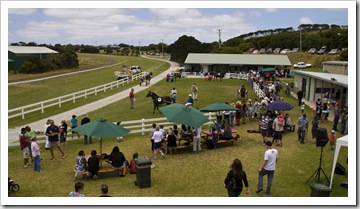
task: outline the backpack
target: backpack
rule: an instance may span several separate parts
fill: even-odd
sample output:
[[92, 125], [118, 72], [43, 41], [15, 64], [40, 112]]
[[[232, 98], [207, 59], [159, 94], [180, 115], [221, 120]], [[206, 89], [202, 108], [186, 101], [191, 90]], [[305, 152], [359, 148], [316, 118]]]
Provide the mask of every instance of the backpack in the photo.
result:
[[284, 126], [284, 118], [283, 117], [279, 117], [278, 120], [278, 125], [280, 126]]
[[226, 185], [226, 189], [229, 191], [233, 191], [232, 192], [236, 191], [237, 187], [235, 178], [233, 176], [228, 182]]

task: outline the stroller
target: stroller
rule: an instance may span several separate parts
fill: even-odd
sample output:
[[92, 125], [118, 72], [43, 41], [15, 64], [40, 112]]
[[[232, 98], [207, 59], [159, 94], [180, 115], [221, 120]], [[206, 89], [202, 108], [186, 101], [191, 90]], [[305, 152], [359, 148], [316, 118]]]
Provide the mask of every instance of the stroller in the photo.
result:
[[8, 179], [8, 190], [9, 194], [11, 192], [15, 192], [19, 191], [20, 187], [19, 185], [14, 182], [14, 181], [9, 178]]

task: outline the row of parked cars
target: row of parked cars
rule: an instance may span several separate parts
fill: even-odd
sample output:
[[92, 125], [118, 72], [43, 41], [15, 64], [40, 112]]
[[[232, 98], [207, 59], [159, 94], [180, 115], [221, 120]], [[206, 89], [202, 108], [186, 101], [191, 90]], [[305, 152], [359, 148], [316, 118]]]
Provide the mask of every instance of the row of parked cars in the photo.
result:
[[[299, 48], [293, 48], [292, 50], [288, 49], [275, 48], [274, 50], [271, 48], [265, 49], [267, 48], [262, 48], [259, 50], [255, 48], [250, 48], [248, 51], [248, 53], [257, 54], [271, 54], [269, 53], [278, 54], [285, 54], [299, 52]], [[318, 50], [315, 49], [317, 48], [312, 48], [306, 53], [311, 54], [318, 54], [322, 55], [326, 53], [327, 51], [327, 46], [323, 46]], [[341, 52], [341, 50], [337, 49], [332, 49], [327, 53], [330, 54], [337, 54]]]

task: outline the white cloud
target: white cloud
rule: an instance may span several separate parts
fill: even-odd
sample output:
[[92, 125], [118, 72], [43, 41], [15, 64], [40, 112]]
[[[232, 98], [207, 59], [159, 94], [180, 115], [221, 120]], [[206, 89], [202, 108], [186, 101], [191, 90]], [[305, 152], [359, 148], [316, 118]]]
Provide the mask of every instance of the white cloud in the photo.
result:
[[121, 14], [122, 9], [97, 9], [89, 8], [91, 9], [79, 8], [62, 8], [58, 9], [56, 8], [52, 8], [50, 9], [45, 9], [44, 8], [43, 13], [48, 16], [55, 17], [70, 19], [73, 18], [88, 18], [95, 17], [99, 18], [114, 15], [112, 14], [117, 14], [120, 12]]
[[267, 12], [278, 12], [278, 9], [274, 8], [269, 8], [265, 9]]
[[175, 17], [197, 17], [201, 16], [201, 13], [196, 9], [178, 8], [150, 8], [149, 11], [153, 14], [160, 17], [164, 18]]
[[260, 17], [262, 16], [262, 13], [258, 11], [251, 11], [250, 14], [251, 16]]
[[302, 17], [299, 19], [299, 23], [302, 24], [313, 24], [313, 21], [308, 17]]
[[10, 14], [19, 15], [29, 15], [34, 13], [38, 10], [36, 9], [32, 9], [28, 8], [30, 9], [22, 8], [9, 8], [8, 11], [9, 16]]

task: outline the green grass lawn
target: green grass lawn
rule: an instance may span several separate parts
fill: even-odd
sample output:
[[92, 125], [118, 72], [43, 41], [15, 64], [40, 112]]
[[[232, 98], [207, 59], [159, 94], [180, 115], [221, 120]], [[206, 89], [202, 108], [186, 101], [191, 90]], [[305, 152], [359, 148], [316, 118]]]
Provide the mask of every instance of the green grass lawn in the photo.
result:
[[[245, 125], [235, 126], [242, 138], [233, 145], [214, 150], [207, 150], [204, 145], [199, 155], [187, 150], [180, 150], [178, 154], [169, 155], [164, 159], [159, 159], [152, 162], [157, 166], [151, 170], [151, 187], [143, 189], [134, 186], [136, 175], [128, 175], [124, 178], [115, 177], [113, 173], [100, 175], [98, 180], [83, 180], [85, 187], [84, 194], [90, 198], [99, 195], [99, 189], [101, 184], [105, 183], [109, 185], [109, 194], [118, 197], [227, 197], [223, 182], [233, 160], [239, 157], [248, 176], [251, 197], [267, 197], [266, 192], [255, 193], [258, 176], [258, 169], [263, 161], [265, 147], [261, 145], [262, 135], [255, 133], [247, 133], [247, 130], [253, 130], [258, 128], [258, 121], [248, 121]], [[41, 152], [43, 172], [38, 173], [29, 168], [24, 170], [22, 157], [19, 147], [8, 147], [8, 175], [21, 186], [20, 191], [10, 194], [15, 197], [66, 197], [73, 189], [74, 185], [72, 168], [79, 150], [84, 150], [87, 155], [94, 149], [99, 150], [99, 141], [96, 137], [93, 144], [84, 146], [82, 139], [69, 141], [66, 150], [67, 159], [62, 159], [59, 150], [54, 150], [55, 160], [50, 160], [50, 153], [42, 148]], [[314, 178], [307, 184], [306, 182], [318, 167], [321, 148], [312, 144], [310, 130], [303, 145], [298, 142], [296, 132], [284, 132], [283, 137], [283, 147], [275, 147], [279, 152], [279, 159], [276, 169], [271, 193], [271, 197], [309, 197], [311, 193], [309, 183], [315, 183]], [[184, 78], [175, 82], [168, 82], [162, 81], [149, 88], [161, 96], [170, 94], [171, 89], [175, 87], [178, 92], [178, 101], [185, 102], [191, 90], [192, 83], [196, 82], [199, 88], [199, 95], [193, 106], [200, 108], [217, 101], [222, 101], [232, 103], [237, 101], [236, 92], [244, 82], [249, 91], [249, 98], [254, 99], [256, 96], [246, 82], [234, 79], [219, 81], [206, 81], [202, 79]], [[90, 118], [94, 119], [102, 117], [112, 121], [123, 121], [149, 118], [164, 117], [160, 112], [152, 113], [153, 105], [151, 99], [144, 96], [148, 91], [135, 92], [136, 100], [134, 106], [134, 111], [129, 111], [129, 101], [125, 99], [89, 113]], [[125, 136], [123, 142], [119, 142], [114, 138], [105, 138], [103, 144], [103, 152], [111, 152], [112, 148], [117, 145], [129, 161], [135, 151], [141, 156], [152, 156], [148, 134], [130, 134]], [[347, 176], [335, 175], [331, 197], [348, 197], [348, 190], [340, 186], [341, 182], [347, 181]], [[323, 156], [322, 167], [330, 179], [334, 154], [328, 143], [323, 149]], [[287, 98], [282, 91], [285, 100], [296, 108], [289, 112], [293, 124], [301, 114], [296, 98]], [[348, 169], [346, 161], [348, 154], [348, 147], [342, 147], [337, 161]], [[321, 126], [331, 130], [332, 122], [324, 122]], [[310, 110], [307, 106], [305, 110], [311, 122], [312, 118]], [[265, 176], [264, 183], [266, 189], [267, 180]], [[245, 191], [240, 196], [245, 197]], [[191, 204], [183, 201], [182, 204]], [[208, 129], [209, 125], [202, 128]], [[320, 179], [324, 179], [322, 173]]]

